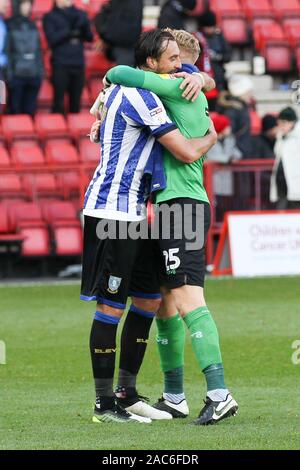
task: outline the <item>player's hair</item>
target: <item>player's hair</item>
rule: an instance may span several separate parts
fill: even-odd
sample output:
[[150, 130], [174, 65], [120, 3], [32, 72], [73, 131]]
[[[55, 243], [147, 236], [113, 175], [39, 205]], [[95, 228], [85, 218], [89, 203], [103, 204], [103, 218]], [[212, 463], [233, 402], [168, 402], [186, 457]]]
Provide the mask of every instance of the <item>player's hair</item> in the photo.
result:
[[158, 60], [167, 48], [170, 41], [175, 41], [174, 36], [168, 31], [163, 30], [159, 29], [156, 29], [146, 32], [141, 35], [139, 40], [136, 45], [135, 50], [135, 55], [136, 65], [139, 67], [147, 65], [147, 58], [150, 57]]
[[194, 56], [198, 58], [200, 54], [201, 50], [199, 43], [199, 42], [196, 37], [184, 30], [179, 30], [167, 28], [166, 28], [162, 31], [169, 32], [173, 36], [177, 43], [179, 48], [189, 54], [193, 54]]

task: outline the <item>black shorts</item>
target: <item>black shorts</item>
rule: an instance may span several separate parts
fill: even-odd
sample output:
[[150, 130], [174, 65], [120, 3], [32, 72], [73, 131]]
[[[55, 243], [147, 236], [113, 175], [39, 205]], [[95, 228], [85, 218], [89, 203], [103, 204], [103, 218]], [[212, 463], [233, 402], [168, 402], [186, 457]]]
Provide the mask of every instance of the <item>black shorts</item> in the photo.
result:
[[[160, 284], [172, 289], [186, 285], [192, 285], [204, 287], [204, 282], [206, 269], [205, 256], [205, 244], [210, 224], [211, 215], [209, 203], [189, 198], [177, 198], [158, 204], [161, 211], [164, 203], [168, 207], [174, 209], [175, 216], [168, 217], [164, 211], [161, 212], [159, 223], [159, 247], [164, 259], [161, 259], [160, 270]], [[170, 224], [170, 235], [169, 237], [165, 226]]]
[[120, 224], [126, 225], [129, 223], [116, 221], [116, 238], [99, 239], [96, 232], [98, 223], [106, 220], [88, 216], [84, 216], [84, 240], [82, 268], [81, 300], [93, 300], [117, 308], [124, 309], [129, 295], [149, 299], [160, 299], [159, 280], [159, 256], [154, 252], [155, 248], [154, 244], [150, 239], [146, 240], [141, 239], [133, 240], [129, 238], [120, 239], [118, 235]]

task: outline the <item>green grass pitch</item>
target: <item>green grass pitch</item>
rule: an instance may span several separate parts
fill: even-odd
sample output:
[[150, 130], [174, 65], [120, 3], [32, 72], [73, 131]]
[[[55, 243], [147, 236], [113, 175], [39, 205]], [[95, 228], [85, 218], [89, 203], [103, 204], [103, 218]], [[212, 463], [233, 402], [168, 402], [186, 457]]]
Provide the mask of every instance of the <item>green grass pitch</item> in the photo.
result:
[[[88, 347], [89, 334], [94, 304], [79, 301], [79, 284], [12, 287], [8, 286], [0, 288], [0, 340], [5, 341], [7, 350], [7, 365], [0, 365], [0, 449], [158, 449], [182, 450], [189, 449], [300, 449], [300, 366], [292, 363], [292, 343], [300, 338], [300, 278], [289, 278], [208, 280], [206, 286], [206, 299], [219, 328], [227, 383], [240, 407], [237, 416], [206, 428], [193, 426], [189, 424], [201, 409], [205, 391], [204, 379], [198, 370], [188, 339], [186, 347], [185, 389], [191, 413], [189, 419], [166, 422], [155, 422], [150, 425], [134, 424], [95, 424], [91, 423], [92, 405], [94, 396]], [[151, 338], [139, 379], [139, 391], [154, 402], [162, 393], [162, 381], [154, 337], [156, 329], [153, 325]]]

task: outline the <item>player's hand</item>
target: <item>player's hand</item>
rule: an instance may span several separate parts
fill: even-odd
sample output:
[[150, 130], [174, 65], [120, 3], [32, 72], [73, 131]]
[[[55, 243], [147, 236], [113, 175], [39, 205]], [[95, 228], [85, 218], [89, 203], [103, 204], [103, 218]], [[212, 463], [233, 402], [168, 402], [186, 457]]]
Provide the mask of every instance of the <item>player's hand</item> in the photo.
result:
[[99, 143], [100, 139], [100, 127], [101, 123], [100, 118], [100, 113], [97, 113], [97, 119], [93, 124], [91, 128], [90, 134], [90, 138], [91, 142], [95, 143]]
[[184, 79], [180, 86], [180, 89], [184, 90], [182, 97], [190, 101], [194, 102], [198, 97], [203, 87], [203, 80], [195, 74], [190, 74], [186, 72], [179, 72], [174, 74], [175, 77], [180, 78], [184, 78]]
[[218, 136], [216, 131], [212, 120], [211, 121], [209, 129], [209, 133], [214, 139], [216, 144]]

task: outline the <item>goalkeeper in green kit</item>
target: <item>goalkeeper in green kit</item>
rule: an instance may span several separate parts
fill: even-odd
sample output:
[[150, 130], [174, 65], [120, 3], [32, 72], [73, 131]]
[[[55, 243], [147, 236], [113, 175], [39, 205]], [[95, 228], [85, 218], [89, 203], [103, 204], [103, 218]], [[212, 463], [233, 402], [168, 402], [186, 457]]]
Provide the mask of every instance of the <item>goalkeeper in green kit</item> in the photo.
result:
[[[205, 376], [207, 387], [205, 404], [193, 424], [202, 425], [213, 424], [225, 418], [236, 414], [238, 406], [225, 384], [223, 367], [217, 328], [206, 304], [204, 296], [205, 260], [205, 241], [210, 224], [210, 206], [203, 182], [203, 163], [204, 157], [191, 164], [176, 160], [171, 153], [164, 149], [163, 154], [166, 188], [155, 192], [154, 197], [160, 213], [159, 232], [159, 247], [164, 264], [161, 269], [161, 282], [162, 304], [156, 318], [158, 332], [157, 340], [161, 364], [164, 375], [164, 392], [154, 407], [169, 412], [175, 418], [185, 418], [189, 413], [183, 387], [184, 346], [185, 338], [185, 323], [191, 335], [192, 345], [200, 368]], [[202, 137], [208, 132], [211, 125], [206, 98], [202, 91], [197, 98], [189, 101], [194, 91], [188, 87], [183, 91], [187, 74], [197, 73], [197, 69], [194, 65], [199, 55], [200, 50], [198, 41], [190, 34], [184, 31], [168, 30], [159, 52], [153, 47], [165, 32], [160, 30], [153, 30], [142, 35], [136, 49], [136, 59], [139, 70], [124, 66], [119, 66], [110, 70], [106, 76], [107, 82], [132, 87], [145, 88], [157, 94], [164, 104], [169, 116], [187, 138]], [[175, 40], [179, 48], [183, 71], [175, 76], [168, 74], [176, 72], [176, 57]], [[169, 219], [169, 237], [164, 237], [165, 209], [168, 213], [172, 212], [175, 216]], [[126, 387], [120, 388], [116, 392], [121, 404], [126, 409]], [[199, 78], [204, 89], [210, 81], [206, 75], [199, 73]], [[193, 240], [187, 232], [187, 226], [196, 227]], [[121, 359], [126, 350], [131, 345], [127, 344], [121, 351]], [[202, 234], [202, 240], [197, 240], [197, 235]], [[174, 39], [170, 39], [170, 31]], [[183, 235], [178, 237], [179, 232]]]

